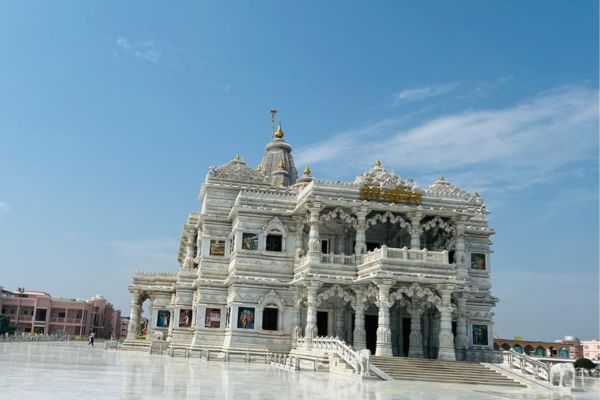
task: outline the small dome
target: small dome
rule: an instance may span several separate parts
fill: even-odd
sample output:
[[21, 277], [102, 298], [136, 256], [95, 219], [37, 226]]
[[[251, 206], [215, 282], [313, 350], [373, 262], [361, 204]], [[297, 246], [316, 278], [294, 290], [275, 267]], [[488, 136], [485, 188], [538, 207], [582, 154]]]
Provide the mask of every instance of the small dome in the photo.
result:
[[578, 338], [574, 336], [568, 335], [563, 337], [563, 342], [574, 342], [578, 343], [580, 342], [579, 338]]

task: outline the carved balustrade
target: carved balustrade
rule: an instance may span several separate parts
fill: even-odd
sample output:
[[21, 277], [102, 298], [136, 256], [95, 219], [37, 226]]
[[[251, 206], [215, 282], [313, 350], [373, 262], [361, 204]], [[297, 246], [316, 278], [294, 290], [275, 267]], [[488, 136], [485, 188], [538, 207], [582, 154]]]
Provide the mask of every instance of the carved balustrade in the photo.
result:
[[550, 366], [545, 363], [527, 355], [519, 353], [511, 349], [511, 350], [503, 352], [505, 363], [512, 368], [520, 369], [524, 373], [528, 373], [541, 380], [549, 381], [550, 377]]
[[504, 358], [503, 356], [503, 352], [499, 350], [487, 349], [464, 349], [464, 360], [467, 361], [481, 362], [492, 363], [502, 363]]
[[353, 255], [335, 254], [321, 254], [321, 263], [335, 264], [348, 265], [352, 266], [356, 265], [356, 259]]
[[371, 376], [369, 360], [370, 356], [370, 352], [367, 350], [356, 351], [348, 344], [337, 337], [316, 337], [312, 339], [310, 348], [308, 348], [305, 338], [298, 338], [298, 347], [309, 350], [316, 355], [321, 355], [325, 353], [332, 353], [338, 356], [354, 370], [354, 373], [363, 376]]

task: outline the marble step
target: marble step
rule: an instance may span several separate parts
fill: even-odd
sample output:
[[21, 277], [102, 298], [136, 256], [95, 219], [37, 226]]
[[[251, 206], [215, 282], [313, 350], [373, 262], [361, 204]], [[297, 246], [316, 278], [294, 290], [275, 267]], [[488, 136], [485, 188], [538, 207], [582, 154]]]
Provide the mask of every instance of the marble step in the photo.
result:
[[438, 375], [446, 373], [453, 376], [470, 377], [487, 377], [489, 378], [504, 377], [504, 375], [497, 373], [493, 371], [480, 371], [476, 372], [456, 370], [457, 371], [432, 370], [426, 369], [410, 368], [406, 368], [388, 367], [374, 363], [372, 364], [382, 369], [389, 369], [395, 372], [400, 373], [409, 373], [418, 372], [419, 374], [434, 375]]
[[384, 372], [394, 379], [401, 380], [440, 382], [447, 382], [503, 386], [520, 387], [525, 386], [505, 376], [498, 372], [476, 363], [432, 360], [419, 358], [393, 357], [385, 357], [375, 356], [371, 358], [371, 364]]

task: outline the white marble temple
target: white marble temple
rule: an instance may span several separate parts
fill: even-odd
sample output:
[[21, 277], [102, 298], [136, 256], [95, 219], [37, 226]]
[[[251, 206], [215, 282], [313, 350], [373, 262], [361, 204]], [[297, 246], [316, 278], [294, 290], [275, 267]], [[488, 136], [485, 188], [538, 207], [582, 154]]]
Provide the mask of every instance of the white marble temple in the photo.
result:
[[83, 343], [12, 343], [0, 344], [0, 399], [58, 399], [62, 400], [129, 399], [279, 399], [470, 399], [598, 399], [598, 384], [594, 390], [575, 395], [510, 389], [488, 386], [391, 381], [362, 381], [324, 372], [292, 372], [280, 370], [267, 365], [259, 364], [208, 362], [202, 360], [154, 355], [139, 352], [104, 350], [102, 346], [89, 347]]

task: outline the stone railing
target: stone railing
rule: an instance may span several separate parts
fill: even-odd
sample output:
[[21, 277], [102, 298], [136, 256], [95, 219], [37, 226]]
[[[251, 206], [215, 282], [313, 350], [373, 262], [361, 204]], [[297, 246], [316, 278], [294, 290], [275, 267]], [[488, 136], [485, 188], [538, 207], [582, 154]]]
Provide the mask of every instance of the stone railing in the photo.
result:
[[67, 335], [46, 335], [24, 334], [14, 334], [12, 335], [4, 335], [0, 336], [0, 342], [37, 342], [60, 341], [65, 341], [78, 340], [77, 338], [71, 337]]
[[371, 376], [370, 367], [370, 351], [366, 350], [362, 351], [356, 351], [349, 345], [342, 340], [336, 337], [317, 337], [312, 339], [310, 349], [307, 348], [307, 340], [301, 336], [297, 341], [299, 347], [301, 347], [306, 350], [310, 350], [314, 353], [332, 353], [338, 356], [352, 368], [355, 374], [362, 376]]
[[337, 264], [346, 265], [351, 265], [351, 266], [355, 265], [355, 256], [350, 255], [338, 254], [321, 254], [321, 263]]
[[54, 322], [71, 323], [78, 324], [82, 323], [83, 320], [80, 318], [75, 318], [57, 317], [53, 316], [51, 317], [50, 318], [50, 322]]
[[503, 352], [499, 350], [487, 349], [464, 349], [464, 360], [467, 361], [479, 362], [494, 363], [498, 364], [503, 362]]
[[511, 350], [503, 352], [504, 357], [504, 361], [509, 367], [519, 369], [524, 373], [528, 373], [539, 379], [549, 381], [550, 377], [550, 367], [546, 364], [534, 358], [524, 354], [519, 353], [511, 349]]
[[385, 258], [397, 260], [418, 261], [422, 261], [448, 264], [449, 262], [448, 251], [445, 250], [441, 251], [430, 251], [426, 249], [418, 250], [420, 249], [396, 248], [390, 248], [384, 245], [382, 247], [366, 253], [362, 258], [362, 263], [366, 263]]

